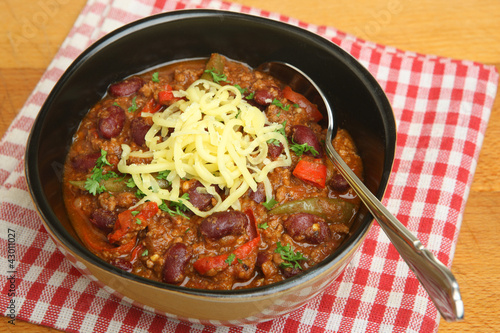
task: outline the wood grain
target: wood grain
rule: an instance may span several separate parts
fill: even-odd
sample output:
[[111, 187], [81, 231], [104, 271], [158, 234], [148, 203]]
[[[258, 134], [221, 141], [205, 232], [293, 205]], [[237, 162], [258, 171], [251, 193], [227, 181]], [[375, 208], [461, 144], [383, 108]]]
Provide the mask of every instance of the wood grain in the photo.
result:
[[[432, 54], [470, 60], [495, 65], [500, 71], [500, 0], [443, 0], [439, 1], [423, 0], [419, 1], [399, 0], [338, 0], [334, 1], [314, 0], [240, 0], [235, 2], [275, 12], [315, 24], [331, 26], [374, 42], [420, 53]], [[466, 319], [459, 323], [440, 322], [439, 333], [472, 332], [500, 332], [500, 262], [497, 258], [500, 251], [500, 167], [500, 94], [497, 94], [465, 212], [452, 267], [460, 285], [466, 311]], [[37, 1], [13, 0], [2, 0], [0, 4], [0, 81], [0, 135], [3, 135], [33, 89], [70, 30], [84, 5], [86, 0], [41, 0]], [[54, 332], [57, 330], [19, 321], [14, 326], [7, 323], [8, 318], [1, 317], [0, 331], [11, 332]]]

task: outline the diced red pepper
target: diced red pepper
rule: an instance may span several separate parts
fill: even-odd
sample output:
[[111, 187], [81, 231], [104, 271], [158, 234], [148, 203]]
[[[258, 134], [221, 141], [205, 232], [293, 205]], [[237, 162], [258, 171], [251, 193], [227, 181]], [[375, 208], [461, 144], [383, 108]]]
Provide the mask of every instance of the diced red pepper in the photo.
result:
[[136, 243], [137, 237], [133, 237], [130, 241], [122, 245], [116, 247], [103, 240], [97, 238], [89, 233], [83, 233], [80, 235], [82, 239], [86, 245], [94, 251], [99, 253], [104, 251], [121, 255], [130, 253], [133, 249]]
[[326, 184], [327, 168], [320, 158], [313, 161], [302, 159], [297, 164], [295, 168], [292, 173], [296, 177], [319, 188], [324, 188]]
[[260, 235], [242, 245], [234, 250], [233, 252], [215, 256], [199, 258], [193, 265], [193, 266], [199, 274], [204, 275], [213, 276], [228, 267], [229, 267], [227, 260], [231, 254], [235, 254], [235, 260], [239, 259], [242, 260], [249, 256], [253, 250], [257, 249], [260, 239]]
[[144, 249], [144, 247], [142, 244], [138, 244], [132, 251], [130, 255], [130, 262], [133, 263], [137, 260], [138, 260], [139, 256], [143, 253]]
[[234, 250], [233, 253], [235, 254], [236, 258], [242, 260], [246, 258], [250, 255], [253, 250], [257, 248], [260, 242], [260, 236], [259, 236], [255, 238], [242, 245]]
[[313, 121], [317, 122], [323, 118], [322, 114], [315, 105], [310, 102], [306, 97], [301, 94], [294, 91], [287, 85], [283, 90], [283, 96], [294, 103], [300, 106], [299, 107], [303, 108]]
[[170, 104], [171, 101], [176, 100], [179, 98], [175, 98], [173, 93], [172, 88], [169, 84], [167, 84], [164, 91], [160, 91], [158, 94], [158, 102], [161, 104]]
[[152, 218], [157, 213], [159, 209], [158, 205], [154, 202], [148, 201], [141, 208], [140, 213], [135, 217], [139, 217], [142, 220], [146, 220]]
[[114, 230], [108, 235], [108, 239], [110, 243], [115, 243], [124, 237], [132, 228], [139, 220], [141, 224], [143, 223], [147, 223], [147, 220], [154, 216], [158, 210], [158, 205], [154, 202], [146, 202], [141, 208], [138, 214], [133, 214], [133, 210], [127, 210], [119, 214], [114, 226]]
[[142, 109], [141, 112], [151, 113], [155, 113], [159, 111], [161, 109], [162, 105], [158, 103], [153, 99], [155, 98], [151, 98]]

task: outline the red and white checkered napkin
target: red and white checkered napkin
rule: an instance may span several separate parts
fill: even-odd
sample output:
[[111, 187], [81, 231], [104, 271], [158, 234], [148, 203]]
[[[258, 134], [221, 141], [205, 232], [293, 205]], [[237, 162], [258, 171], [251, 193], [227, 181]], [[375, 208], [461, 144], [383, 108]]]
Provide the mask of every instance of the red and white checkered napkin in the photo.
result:
[[[0, 146], [0, 218], [3, 229], [0, 236], [1, 248], [7, 250], [9, 244], [15, 244], [15, 284], [11, 285], [8, 251], [1, 251], [2, 292], [0, 303], [3, 315], [15, 315], [20, 319], [72, 332], [105, 332], [192, 331], [273, 332], [294, 331], [335, 332], [430, 332], [438, 330], [439, 315], [417, 280], [377, 225], [372, 228], [360, 249], [343, 274], [320, 295], [293, 313], [259, 325], [229, 328], [204, 326], [198, 323], [184, 323], [142, 310], [117, 299], [80, 274], [58, 250], [44, 229], [29, 197], [23, 172], [23, 157], [26, 139], [38, 111], [54, 84], [73, 59], [98, 38], [126, 23], [158, 12], [189, 8], [211, 8], [238, 11], [267, 17], [303, 27], [332, 40], [357, 58], [378, 80], [391, 101], [398, 123], [398, 142], [395, 162], [384, 203], [445, 265], [451, 265], [463, 213], [497, 88], [498, 74], [494, 67], [471, 62], [411, 53], [363, 41], [329, 27], [312, 25], [277, 14], [235, 4], [217, 1], [128, 0], [124, 1], [89, 0], [64, 43], [34, 91], [2, 140]], [[14, 243], [9, 237], [15, 233]]]

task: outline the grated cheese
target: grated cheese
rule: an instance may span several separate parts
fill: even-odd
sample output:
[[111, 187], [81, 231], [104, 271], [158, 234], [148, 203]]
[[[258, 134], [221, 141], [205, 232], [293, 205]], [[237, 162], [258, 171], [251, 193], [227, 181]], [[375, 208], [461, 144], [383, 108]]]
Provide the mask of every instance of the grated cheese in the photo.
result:
[[[272, 188], [267, 176], [273, 169], [292, 165], [286, 138], [278, 131], [284, 125], [269, 122], [264, 113], [244, 100], [239, 90], [231, 85], [222, 86], [206, 80], [197, 80], [185, 91], [175, 91], [174, 96], [183, 98], [170, 106], [162, 112], [155, 113], [152, 117], [153, 123], [145, 138], [149, 151], [132, 152], [128, 145], [122, 145], [122, 156], [117, 168], [120, 172], [130, 174], [138, 188], [146, 195], [138, 204], [148, 200], [161, 204], [163, 200], [181, 202], [197, 215], [204, 217], [218, 211], [224, 211], [231, 207], [237, 210], [240, 206], [239, 199], [249, 188], [255, 191], [259, 182], [263, 182], [268, 201], [272, 198]], [[201, 211], [179, 196], [181, 179], [196, 179], [204, 186], [204, 190], [217, 200], [217, 204], [209, 211]], [[282, 155], [273, 161], [267, 159], [268, 149], [267, 143], [270, 139], [279, 141], [284, 147]], [[171, 171], [166, 179], [173, 184], [169, 190], [160, 187], [153, 174], [166, 170]], [[128, 164], [129, 156], [153, 158], [149, 164]], [[223, 201], [214, 186], [226, 191], [227, 196]]]

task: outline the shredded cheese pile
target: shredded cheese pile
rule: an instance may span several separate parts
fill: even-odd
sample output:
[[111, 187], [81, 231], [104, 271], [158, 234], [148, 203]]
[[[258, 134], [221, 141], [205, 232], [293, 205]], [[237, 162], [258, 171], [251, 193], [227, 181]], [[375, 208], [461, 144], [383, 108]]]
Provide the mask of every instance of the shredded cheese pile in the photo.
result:
[[[258, 183], [263, 182], [267, 199], [272, 199], [272, 188], [267, 176], [273, 169], [291, 165], [291, 159], [286, 138], [279, 131], [283, 125], [269, 122], [263, 112], [246, 102], [237, 88], [230, 85], [221, 86], [206, 80], [197, 80], [185, 91], [175, 91], [175, 96], [182, 98], [161, 112], [156, 113], [152, 116], [153, 124], [145, 137], [149, 151], [132, 151], [128, 145], [122, 145], [122, 156], [117, 168], [120, 172], [130, 174], [138, 188], [146, 195], [137, 205], [147, 201], [154, 201], [160, 205], [163, 200], [181, 202], [197, 215], [203, 217], [218, 211], [224, 211], [231, 207], [235, 209], [240, 209], [239, 198], [250, 188], [255, 191]], [[181, 179], [196, 179], [205, 187], [200, 190], [210, 194], [217, 200], [217, 204], [208, 211], [201, 211], [180, 196]], [[272, 161], [267, 158], [269, 140], [278, 140], [284, 147], [282, 155]], [[166, 178], [172, 185], [170, 189], [162, 188], [153, 174], [167, 170], [171, 172]], [[130, 164], [127, 160], [132, 157], [153, 159], [149, 164]], [[218, 186], [228, 196], [223, 200], [214, 186]]]

